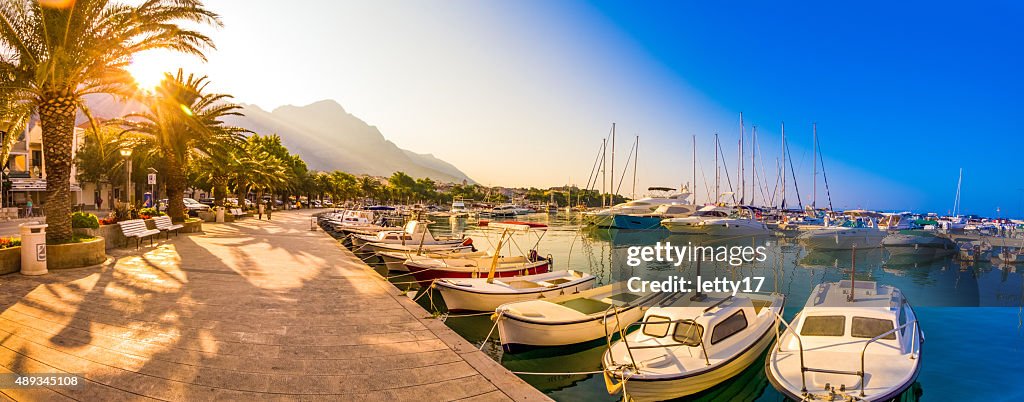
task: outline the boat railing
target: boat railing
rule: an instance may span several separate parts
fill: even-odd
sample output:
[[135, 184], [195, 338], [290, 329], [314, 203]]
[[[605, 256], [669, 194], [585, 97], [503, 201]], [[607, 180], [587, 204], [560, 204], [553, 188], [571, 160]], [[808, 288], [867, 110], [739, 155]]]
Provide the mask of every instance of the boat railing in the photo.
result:
[[861, 353], [861, 367], [859, 371], [836, 370], [819, 368], [807, 367], [804, 362], [804, 349], [802, 343], [802, 339], [792, 326], [779, 313], [775, 313], [776, 319], [787, 327], [781, 333], [776, 325], [776, 343], [778, 351], [782, 351], [782, 346], [781, 337], [788, 332], [792, 332], [792, 336], [796, 339], [798, 343], [799, 357], [801, 369], [801, 392], [805, 395], [807, 394], [806, 379], [806, 372], [817, 372], [829, 374], [851, 375], [859, 377], [860, 387], [860, 396], [865, 397], [865, 391], [866, 351], [869, 345], [880, 340], [913, 324], [914, 331], [912, 341], [910, 346], [911, 350], [911, 359], [917, 351], [915, 345], [920, 333], [917, 320], [906, 323], [884, 333], [874, 337], [867, 341], [864, 346]]
[[[630, 365], [637, 369], [637, 363], [633, 357], [632, 350], [647, 349], [668, 348], [682, 346], [691, 347], [700, 346], [705, 359], [706, 365], [711, 366], [709, 356], [702, 335], [699, 339], [698, 345], [694, 345], [682, 343], [631, 346], [625, 334], [629, 332], [628, 328], [649, 324], [660, 324], [667, 325], [683, 323], [700, 326], [695, 320], [691, 319], [663, 320], [658, 319], [654, 320], [646, 320], [635, 322], [620, 328], [620, 340], [624, 343], [630, 358]], [[611, 339], [608, 335], [607, 340], [609, 351], [611, 350]], [[614, 363], [614, 355], [610, 353], [611, 363]], [[606, 334], [608, 333], [606, 325]]]

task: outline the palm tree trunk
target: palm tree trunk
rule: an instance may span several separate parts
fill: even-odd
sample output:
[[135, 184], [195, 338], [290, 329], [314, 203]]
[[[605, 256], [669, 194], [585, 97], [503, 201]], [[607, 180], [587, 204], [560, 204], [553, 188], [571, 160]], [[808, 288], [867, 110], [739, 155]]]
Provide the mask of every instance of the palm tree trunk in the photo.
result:
[[167, 213], [171, 218], [173, 222], [183, 222], [186, 217], [185, 206], [183, 201], [186, 184], [186, 178], [184, 172], [184, 168], [173, 151], [164, 149], [166, 159], [168, 174], [166, 185], [168, 201]]
[[[217, 177], [212, 180], [214, 194], [215, 206], [220, 207], [224, 207], [224, 200], [226, 197], [228, 191], [227, 188], [227, 177]], [[244, 201], [240, 200], [239, 202], [244, 206]]]
[[72, 241], [70, 176], [72, 164], [72, 153], [71, 144], [74, 133], [74, 123], [78, 106], [73, 98], [66, 96], [55, 96], [43, 102], [39, 108], [40, 123], [42, 128], [42, 139], [45, 158], [46, 186], [46, 198], [44, 210], [48, 227], [46, 231], [47, 243], [52, 244], [66, 243]]

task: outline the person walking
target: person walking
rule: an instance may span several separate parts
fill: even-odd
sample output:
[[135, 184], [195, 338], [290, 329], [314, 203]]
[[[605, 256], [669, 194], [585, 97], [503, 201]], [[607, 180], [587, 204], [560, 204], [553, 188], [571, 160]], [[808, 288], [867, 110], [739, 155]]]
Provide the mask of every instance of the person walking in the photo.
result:
[[269, 198], [266, 202], [266, 212], [268, 220], [269, 222], [271, 219], [271, 215], [273, 207], [273, 200]]
[[102, 210], [103, 199], [101, 197], [97, 196], [96, 201], [97, 210]]
[[33, 209], [33, 202], [30, 200], [28, 200], [26, 206], [26, 216], [28, 217], [32, 217]]

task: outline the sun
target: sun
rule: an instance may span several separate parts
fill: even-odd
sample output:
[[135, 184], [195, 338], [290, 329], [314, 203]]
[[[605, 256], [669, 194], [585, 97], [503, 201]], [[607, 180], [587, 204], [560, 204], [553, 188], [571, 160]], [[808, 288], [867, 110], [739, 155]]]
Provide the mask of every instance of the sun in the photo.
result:
[[135, 80], [140, 90], [151, 92], [157, 87], [164, 78], [165, 74], [178, 70], [179, 61], [174, 53], [156, 50], [138, 53], [132, 57], [132, 60], [126, 68]]

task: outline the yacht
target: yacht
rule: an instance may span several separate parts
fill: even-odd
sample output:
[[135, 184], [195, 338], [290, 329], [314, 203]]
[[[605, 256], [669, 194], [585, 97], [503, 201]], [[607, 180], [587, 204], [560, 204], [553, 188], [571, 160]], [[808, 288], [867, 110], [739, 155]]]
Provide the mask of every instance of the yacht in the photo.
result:
[[797, 240], [809, 248], [827, 250], [868, 249], [881, 247], [883, 239], [889, 234], [885, 231], [880, 230], [871, 223], [858, 219], [845, 220], [840, 226], [828, 226], [807, 231], [797, 236]]
[[695, 230], [700, 234], [715, 236], [745, 236], [768, 235], [770, 231], [766, 224], [755, 219], [753, 210], [748, 208], [739, 208], [727, 217], [705, 219], [697, 223]]
[[623, 390], [627, 400], [644, 401], [673, 399], [697, 393], [733, 378], [760, 358], [773, 341], [785, 300], [783, 294], [738, 293], [734, 296], [728, 293], [693, 294], [676, 293], [667, 297], [647, 310], [642, 321], [632, 325], [640, 328], [632, 333], [620, 330], [621, 339], [610, 344], [602, 359], [606, 385], [610, 394], [616, 394]]
[[694, 204], [673, 203], [660, 205], [652, 212], [644, 214], [617, 214], [613, 216], [613, 224], [610, 226], [618, 229], [639, 230], [646, 230], [657, 229], [661, 227], [661, 221], [665, 219], [689, 216], [695, 212], [697, 208]]
[[666, 204], [686, 204], [691, 194], [685, 190], [673, 193], [674, 189], [665, 187], [650, 187], [649, 191], [660, 194], [654, 195], [620, 204], [595, 212], [586, 212], [583, 214], [584, 222], [589, 225], [593, 225], [598, 227], [609, 228], [613, 227], [615, 215], [627, 215], [646, 214], [654, 212], [660, 206]]
[[898, 396], [915, 382], [921, 367], [921, 346], [925, 340], [915, 313], [900, 289], [867, 281], [842, 280], [837, 282], [819, 284], [813, 290], [803, 310], [781, 332], [766, 361], [765, 370], [771, 385], [787, 397], [796, 400], [888, 401]]
[[733, 208], [714, 205], [708, 205], [686, 217], [669, 218], [661, 220], [661, 225], [667, 228], [670, 232], [680, 234], [701, 234], [702, 230], [698, 225], [705, 220], [727, 218], [733, 212]]
[[466, 217], [470, 215], [470, 210], [467, 206], [465, 201], [461, 198], [455, 198], [451, 205], [450, 212], [452, 216], [459, 217]]

